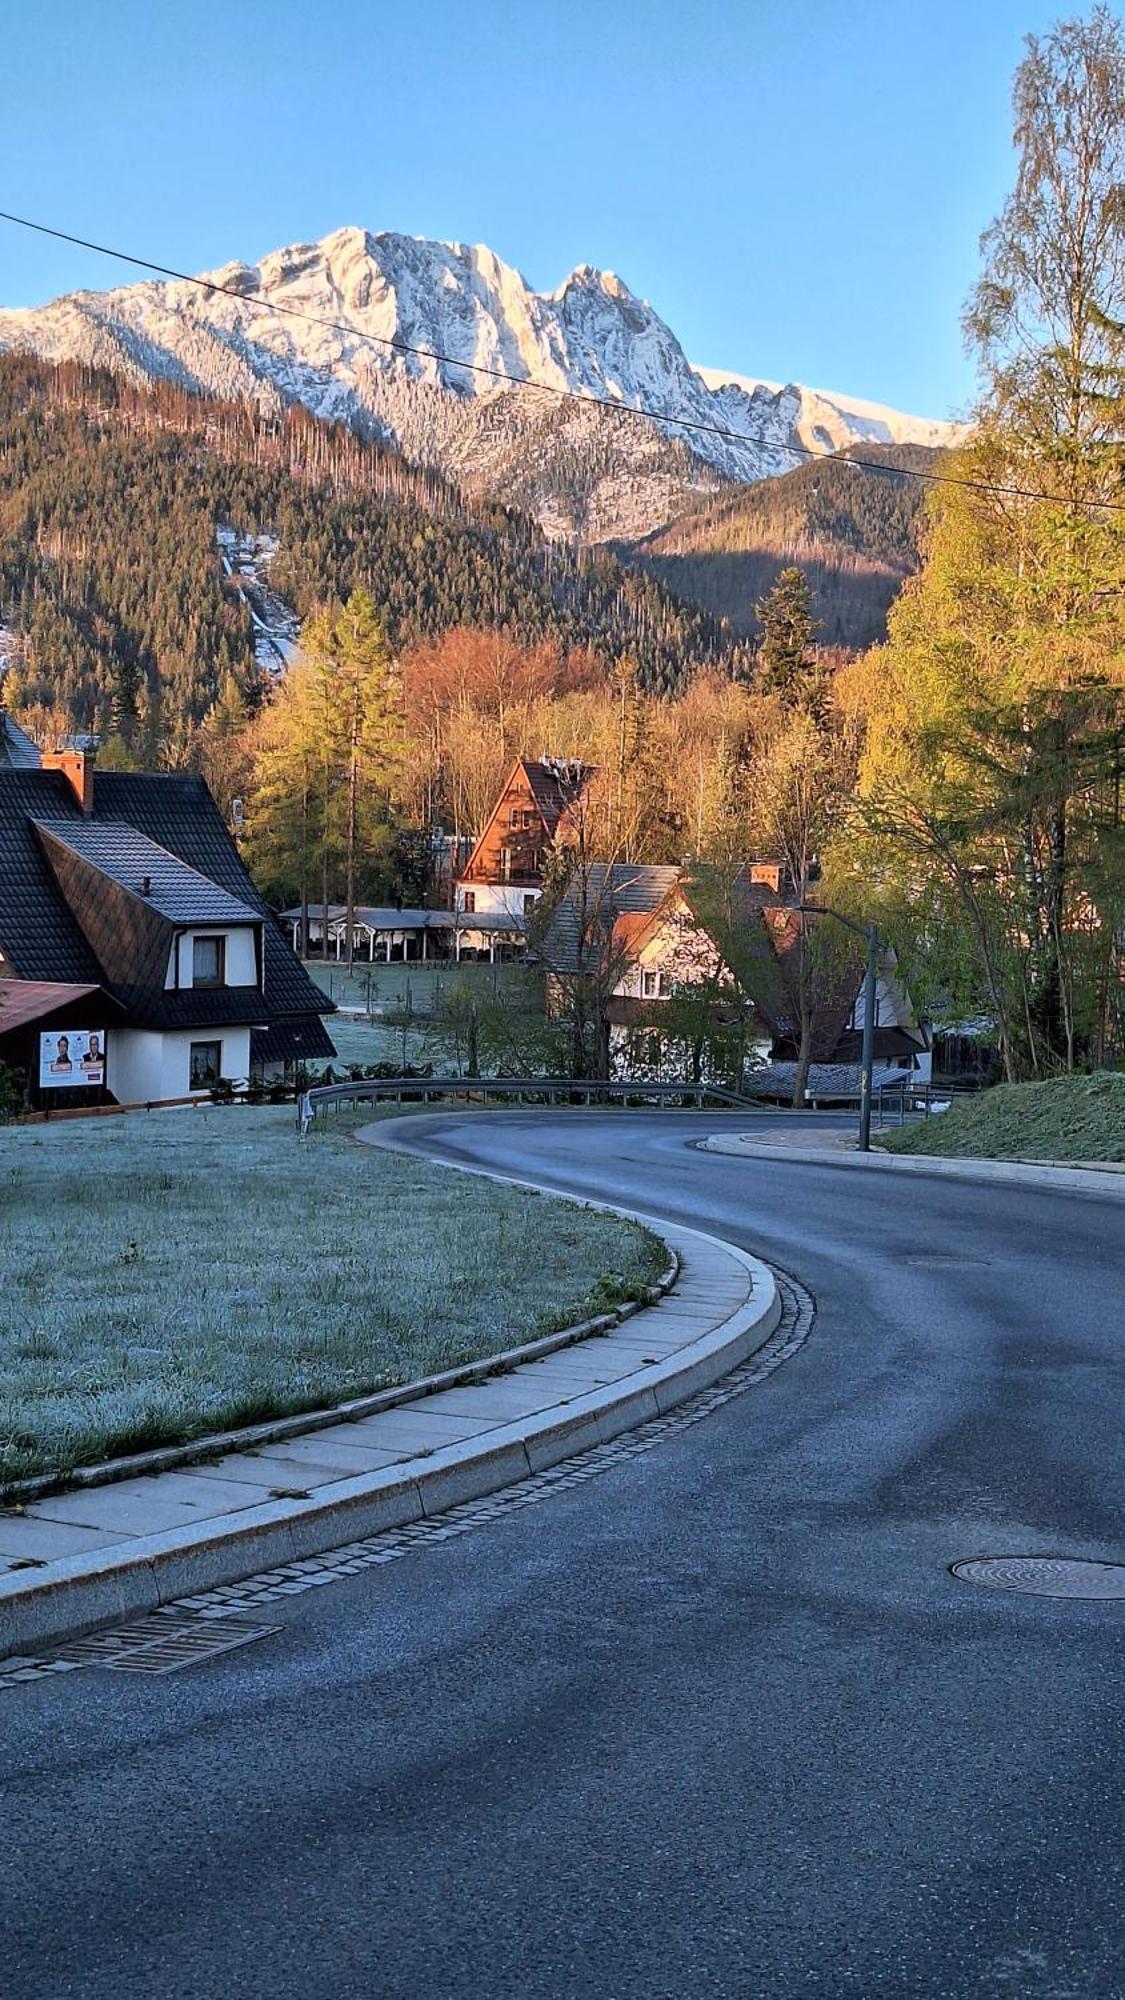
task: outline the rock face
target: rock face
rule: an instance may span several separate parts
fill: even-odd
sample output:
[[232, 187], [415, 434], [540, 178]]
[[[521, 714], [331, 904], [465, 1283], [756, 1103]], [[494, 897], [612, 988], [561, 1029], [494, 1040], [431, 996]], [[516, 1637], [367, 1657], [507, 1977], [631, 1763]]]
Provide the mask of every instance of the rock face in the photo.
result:
[[[591, 541], [649, 533], [709, 491], [786, 472], [797, 462], [787, 444], [942, 443], [952, 427], [794, 385], [777, 385], [691, 365], [668, 325], [615, 274], [581, 266], [553, 293], [538, 293], [489, 249], [345, 227], [320, 241], [275, 251], [256, 265], [230, 264], [206, 275], [221, 293], [176, 280], [66, 296], [40, 309], [0, 311], [0, 344], [107, 367], [141, 380], [164, 377], [221, 396], [303, 404], [323, 418], [350, 423], [395, 445], [415, 461], [437, 464], [473, 494], [497, 499], [535, 514], [549, 534], [576, 534]], [[563, 400], [552, 389], [607, 399], [619, 409]]]

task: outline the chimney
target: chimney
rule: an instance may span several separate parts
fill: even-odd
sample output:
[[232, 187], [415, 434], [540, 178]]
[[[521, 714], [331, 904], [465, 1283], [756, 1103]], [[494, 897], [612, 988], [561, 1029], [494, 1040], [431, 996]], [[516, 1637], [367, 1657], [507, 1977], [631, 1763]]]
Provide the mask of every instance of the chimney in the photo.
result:
[[42, 768], [46, 770], [60, 770], [66, 775], [74, 791], [83, 813], [88, 816], [92, 813], [94, 782], [94, 752], [87, 750], [65, 750], [45, 751], [42, 756]]
[[781, 863], [751, 863], [748, 871], [750, 884], [766, 887], [776, 893], [781, 893], [784, 869]]

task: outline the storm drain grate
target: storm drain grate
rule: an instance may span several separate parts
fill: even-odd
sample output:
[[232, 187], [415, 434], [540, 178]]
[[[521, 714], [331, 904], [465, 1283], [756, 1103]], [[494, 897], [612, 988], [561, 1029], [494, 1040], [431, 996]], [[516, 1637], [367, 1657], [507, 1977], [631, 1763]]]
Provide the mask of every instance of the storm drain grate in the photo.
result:
[[278, 1631], [278, 1626], [254, 1624], [229, 1618], [172, 1616], [159, 1612], [132, 1624], [73, 1641], [47, 1656], [9, 1661], [0, 1675], [0, 1686], [16, 1685], [45, 1677], [91, 1668], [134, 1673], [165, 1674], [233, 1650]]
[[952, 1573], [958, 1578], [992, 1588], [1050, 1597], [1107, 1600], [1125, 1599], [1125, 1565], [1085, 1559], [1050, 1556], [1007, 1556], [972, 1559], [952, 1564]]

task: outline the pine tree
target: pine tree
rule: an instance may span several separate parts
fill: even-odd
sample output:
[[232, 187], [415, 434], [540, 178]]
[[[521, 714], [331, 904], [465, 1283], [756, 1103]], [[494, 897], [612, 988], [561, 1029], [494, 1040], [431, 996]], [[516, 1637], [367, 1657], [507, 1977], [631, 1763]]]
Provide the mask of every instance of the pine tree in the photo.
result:
[[799, 699], [814, 672], [812, 653], [814, 636], [819, 627], [812, 614], [809, 586], [804, 572], [796, 567], [787, 567], [780, 572], [770, 592], [755, 608], [763, 630], [758, 656], [757, 687], [764, 693], [775, 692], [792, 701]]

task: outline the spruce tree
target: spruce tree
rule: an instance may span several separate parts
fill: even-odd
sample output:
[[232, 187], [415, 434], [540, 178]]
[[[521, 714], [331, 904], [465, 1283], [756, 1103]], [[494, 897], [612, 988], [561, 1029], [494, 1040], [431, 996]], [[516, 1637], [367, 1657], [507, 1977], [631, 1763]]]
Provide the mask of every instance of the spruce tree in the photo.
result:
[[769, 593], [755, 608], [763, 630], [758, 659], [757, 685], [761, 692], [777, 692], [790, 701], [799, 700], [814, 670], [813, 639], [820, 625], [813, 619], [809, 586], [804, 572], [796, 567], [787, 567], [780, 572]]

